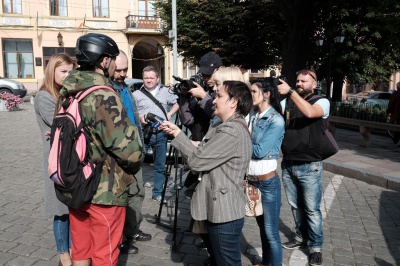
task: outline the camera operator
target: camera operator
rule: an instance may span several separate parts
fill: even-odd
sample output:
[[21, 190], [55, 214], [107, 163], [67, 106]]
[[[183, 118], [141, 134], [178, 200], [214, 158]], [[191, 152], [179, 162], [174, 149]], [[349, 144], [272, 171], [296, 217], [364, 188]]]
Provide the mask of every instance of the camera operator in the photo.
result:
[[[154, 66], [148, 66], [143, 69], [142, 75], [144, 83], [141, 89], [133, 92], [133, 96], [137, 99], [139, 116], [141, 121], [144, 126], [144, 133], [145, 147], [147, 151], [151, 147], [153, 151], [154, 165], [153, 173], [154, 185], [152, 195], [153, 200], [161, 204], [161, 197], [165, 176], [165, 170], [167, 146], [168, 137], [162, 130], [158, 130], [149, 135], [148, 131], [150, 128], [151, 124], [146, 121], [145, 117], [148, 113], [152, 113], [160, 117], [165, 120], [169, 120], [173, 114], [177, 111], [179, 107], [176, 101], [176, 95], [170, 93], [168, 88], [159, 83], [159, 72]], [[166, 110], [170, 107], [169, 111]]]
[[222, 65], [222, 60], [217, 54], [210, 52], [200, 58], [198, 75], [194, 75], [190, 79], [194, 85], [190, 90], [182, 90], [182, 92], [179, 96], [178, 103], [180, 107], [179, 110], [179, 116], [182, 123], [184, 125], [191, 131], [193, 141], [201, 141], [208, 130], [210, 124], [210, 120], [213, 116], [214, 111], [213, 98], [213, 88], [215, 84], [213, 77], [213, 75]]

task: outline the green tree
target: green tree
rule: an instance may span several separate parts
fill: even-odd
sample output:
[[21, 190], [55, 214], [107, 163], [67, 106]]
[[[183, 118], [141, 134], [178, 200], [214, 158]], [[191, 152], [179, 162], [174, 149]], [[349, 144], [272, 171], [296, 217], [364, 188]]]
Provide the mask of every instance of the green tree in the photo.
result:
[[[241, 65], [247, 68], [255, 68], [259, 69], [264, 68], [269, 65], [274, 65], [280, 63], [281, 38], [284, 28], [284, 24], [280, 15], [274, 3], [270, 1], [203, 1], [177, 0], [177, 10], [178, 52], [188, 60], [196, 64], [201, 56], [208, 52], [212, 51], [221, 56], [225, 65], [230, 65], [232, 64]], [[171, 15], [172, 11], [170, 2], [160, 1], [156, 5], [159, 16], [165, 20], [167, 25], [164, 29], [164, 34], [168, 36], [168, 31], [172, 28]]]
[[[178, 50], [187, 60], [196, 63], [205, 52], [214, 51], [222, 57], [225, 65], [236, 64], [249, 68], [261, 69], [273, 65], [281, 65], [283, 74], [288, 77], [289, 84], [294, 86], [296, 70], [314, 66], [320, 79], [328, 78], [329, 56], [331, 56], [331, 77], [334, 81], [334, 100], [340, 100], [342, 83], [343, 78], [355, 82], [367, 82], [373, 84], [387, 81], [391, 73], [399, 69], [400, 25], [400, 4], [395, 0], [360, 1], [328, 0], [274, 0], [247, 0], [237, 1], [215, 0], [177, 0]], [[156, 4], [158, 13], [167, 23], [165, 34], [171, 29], [171, 2], [160, 1]], [[340, 47], [334, 44], [333, 39], [338, 31], [342, 31], [346, 34], [345, 42]], [[318, 36], [326, 38], [330, 44], [319, 48], [313, 43]]]

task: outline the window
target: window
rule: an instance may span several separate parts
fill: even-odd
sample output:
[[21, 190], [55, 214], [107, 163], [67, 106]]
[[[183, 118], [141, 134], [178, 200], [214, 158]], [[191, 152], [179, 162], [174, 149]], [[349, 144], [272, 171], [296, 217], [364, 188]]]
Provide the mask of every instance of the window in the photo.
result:
[[22, 13], [22, 9], [21, 0], [3, 0], [3, 9], [4, 13], [9, 13], [20, 14]]
[[50, 0], [50, 15], [55, 16], [67, 16], [67, 0]]
[[109, 5], [108, 0], [93, 0], [94, 17], [109, 17]]
[[5, 75], [8, 78], [30, 78], [34, 77], [34, 70], [32, 40], [22, 39], [3, 39], [3, 52]]
[[74, 63], [76, 63], [75, 50], [75, 48], [57, 47], [44, 47], [43, 50], [43, 62], [44, 60], [43, 68], [45, 69], [49, 61], [51, 56], [57, 53], [65, 53], [70, 56]]
[[150, 20], [155, 19], [156, 11], [153, 5], [154, 5], [155, 1], [147, 0], [140, 0], [139, 3], [139, 15], [141, 20]]

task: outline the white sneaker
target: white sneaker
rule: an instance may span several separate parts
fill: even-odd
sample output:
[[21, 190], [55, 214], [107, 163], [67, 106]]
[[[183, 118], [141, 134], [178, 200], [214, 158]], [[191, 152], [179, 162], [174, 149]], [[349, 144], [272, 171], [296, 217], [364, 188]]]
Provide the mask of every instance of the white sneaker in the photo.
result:
[[149, 188], [153, 187], [152, 186], [150, 182], [146, 182], [144, 185], [144, 187]]

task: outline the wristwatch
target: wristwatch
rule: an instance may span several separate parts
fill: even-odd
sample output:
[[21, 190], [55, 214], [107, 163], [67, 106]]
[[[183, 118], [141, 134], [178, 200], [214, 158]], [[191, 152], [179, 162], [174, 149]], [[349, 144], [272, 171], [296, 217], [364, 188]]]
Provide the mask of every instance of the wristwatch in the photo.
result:
[[287, 96], [289, 96], [290, 97], [294, 91], [292, 88], [290, 88], [287, 94]]

